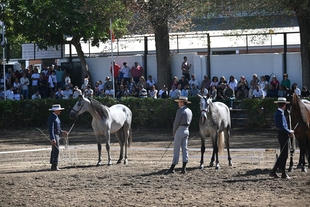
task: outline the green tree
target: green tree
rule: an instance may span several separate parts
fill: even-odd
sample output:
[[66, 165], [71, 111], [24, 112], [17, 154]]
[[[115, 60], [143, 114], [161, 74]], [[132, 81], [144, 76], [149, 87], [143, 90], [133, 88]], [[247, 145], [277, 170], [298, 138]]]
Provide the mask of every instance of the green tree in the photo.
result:
[[80, 44], [81, 41], [91, 41], [92, 46], [99, 46], [100, 42], [106, 42], [110, 37], [109, 30], [111, 17], [113, 20], [113, 30], [117, 38], [126, 33], [127, 18], [130, 13], [126, 9], [124, 2], [120, 0], [22, 0], [9, 0], [4, 2], [5, 8], [5, 16], [7, 25], [13, 32], [12, 37], [16, 34], [22, 35], [30, 42], [35, 43], [42, 49], [52, 46], [57, 47], [61, 44], [71, 44], [75, 47], [83, 69], [83, 75], [90, 74], [88, 68], [85, 57]]

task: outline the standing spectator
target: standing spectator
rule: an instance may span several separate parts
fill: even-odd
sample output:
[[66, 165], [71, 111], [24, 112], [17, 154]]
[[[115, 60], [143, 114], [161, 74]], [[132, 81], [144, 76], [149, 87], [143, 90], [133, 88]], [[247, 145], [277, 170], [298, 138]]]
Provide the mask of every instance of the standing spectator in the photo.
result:
[[85, 89], [86, 91], [88, 84], [89, 86], [89, 76], [90, 75], [86, 74], [83, 80], [83, 83], [81, 87], [82, 92], [84, 92]]
[[196, 87], [196, 90], [198, 88], [199, 84], [198, 85], [198, 80], [196, 78], [195, 74], [193, 74], [192, 73], [191, 78], [189, 81], [189, 85], [192, 90], [192, 88], [193, 83]]
[[130, 70], [131, 78], [132, 76], [136, 84], [138, 83], [141, 76], [143, 76], [144, 72], [144, 71], [143, 67], [138, 64], [138, 62], [134, 62], [134, 66], [132, 66], [132, 68]]
[[55, 71], [51, 71], [51, 73], [48, 78], [48, 82], [50, 93], [55, 92], [57, 87], [57, 80]]
[[124, 77], [124, 80], [125, 84], [129, 84], [130, 82], [131, 76], [130, 72], [130, 68], [128, 67], [127, 62], [123, 62], [123, 66], [120, 71], [120, 73], [122, 77], [123, 79]]
[[182, 75], [184, 75], [186, 80], [189, 81], [190, 79], [190, 72], [191, 64], [188, 63], [188, 60], [186, 56], [184, 56], [183, 59], [183, 61], [181, 65]]
[[186, 166], [188, 162], [188, 147], [189, 127], [191, 123], [192, 117], [193, 116], [192, 111], [186, 105], [192, 103], [187, 99], [189, 98], [180, 96], [179, 99], [175, 100], [178, 104], [179, 109], [177, 111], [175, 119], [173, 125], [174, 147], [174, 154], [171, 166], [169, 170], [165, 172], [165, 174], [174, 173], [174, 169], [176, 165], [177, 165], [179, 160], [180, 148], [182, 148], [182, 161], [183, 163], [181, 173], [185, 174], [186, 172]]
[[278, 168], [281, 169], [282, 173], [281, 178], [286, 179], [290, 179], [290, 177], [286, 174], [285, 169], [286, 163], [288, 156], [288, 147], [289, 135], [293, 137], [294, 131], [289, 129], [288, 126], [284, 113], [284, 110], [286, 110], [286, 104], [287, 104], [291, 103], [285, 100], [287, 98], [279, 97], [277, 101], [273, 102], [278, 105], [278, 109], [275, 113], [274, 118], [275, 127], [277, 128], [278, 132], [278, 139], [280, 146], [280, 154], [275, 164], [275, 165], [270, 173], [270, 176], [277, 178], [281, 177], [276, 173], [276, 172]]
[[149, 90], [153, 87], [151, 86], [155, 86], [155, 84], [156, 84], [151, 75], [150, 76], [149, 74], [148, 79], [146, 82], [146, 89]]
[[42, 98], [47, 98], [48, 94], [47, 96], [48, 92], [48, 84], [46, 78], [45, 80], [45, 76], [43, 72], [42, 73], [41, 71], [40, 76], [38, 83], [38, 90]]
[[310, 96], [310, 93], [306, 86], [304, 86], [302, 87], [301, 96], [303, 98], [305, 98]]
[[36, 91], [35, 94], [33, 94], [31, 99], [33, 100], [36, 99], [41, 99], [41, 96], [39, 91]]
[[13, 72], [11, 68], [8, 68], [6, 75], [5, 73], [6, 79], [6, 84], [7, 88], [10, 88], [12, 86]]
[[72, 85], [70, 76], [71, 74], [70, 73], [66, 73], [65, 82], [65, 87], [68, 86], [71, 88], [74, 86]]
[[281, 86], [284, 86], [286, 91], [288, 92], [290, 90], [290, 86], [291, 84], [289, 78], [288, 80], [288, 75], [286, 72], [283, 76], [283, 80], [281, 82]]
[[233, 90], [236, 91], [238, 86], [238, 82], [233, 75], [231, 75], [228, 82], [229, 87]]
[[48, 118], [48, 126], [50, 139], [52, 143], [52, 150], [50, 160], [51, 167], [51, 171], [59, 171], [58, 165], [59, 149], [59, 145], [60, 135], [62, 132], [64, 136], [67, 136], [68, 134], [67, 132], [62, 130], [61, 127], [61, 122], [58, 116], [62, 113], [60, 112], [65, 108], [61, 108], [60, 104], [54, 104], [51, 109], [48, 110], [53, 112]]
[[43, 72], [46, 79], [46, 77], [47, 77], [49, 72], [48, 67], [49, 66], [44, 65], [41, 72]]
[[[257, 76], [257, 74], [253, 74], [253, 77], [251, 81], [250, 80], [250, 85], [248, 85], [249, 89], [248, 90], [248, 96], [246, 97], [251, 97], [253, 96], [253, 92], [255, 89], [257, 84], [259, 84], [259, 80]], [[240, 81], [238, 84], [238, 88], [239, 86]]]
[[73, 93], [73, 97], [75, 100], [78, 96], [79, 98], [79, 95], [82, 95], [82, 91], [77, 87], [79, 86], [75, 86], [74, 89]]
[[61, 87], [59, 88], [64, 89], [64, 73], [61, 69], [60, 66], [56, 66], [56, 71], [55, 69], [57, 81], [57, 88]]
[[34, 71], [32, 75], [31, 76], [32, 84], [32, 88], [31, 93], [35, 93], [38, 89], [38, 81], [40, 77], [40, 74], [38, 73], [38, 69], [36, 66], [33, 71]]
[[[117, 85], [119, 81], [118, 79], [119, 77], [119, 72], [121, 68], [120, 65], [116, 64], [115, 60], [114, 60], [110, 63], [112, 64], [110, 68], [111, 77], [114, 77], [114, 85]], [[113, 66], [113, 70], [112, 72], [112, 68]]]
[[205, 89], [210, 90], [210, 86], [211, 82], [208, 76], [209, 75], [204, 75], [204, 80], [202, 81], [201, 88], [207, 88]]
[[29, 87], [28, 89], [29, 82], [29, 78], [28, 80], [27, 75], [25, 71], [23, 74], [23, 76], [20, 80], [21, 86], [21, 92], [24, 98], [24, 99], [28, 99], [29, 93]]

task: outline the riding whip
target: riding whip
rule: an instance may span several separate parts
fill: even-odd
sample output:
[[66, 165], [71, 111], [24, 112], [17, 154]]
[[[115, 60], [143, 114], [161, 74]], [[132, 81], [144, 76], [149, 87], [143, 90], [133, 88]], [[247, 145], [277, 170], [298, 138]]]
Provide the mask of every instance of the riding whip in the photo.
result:
[[[43, 134], [41, 135], [44, 135], [52, 144], [52, 140], [51, 142], [50, 138], [47, 137], [47, 136], [41, 129], [37, 128], [35, 128]], [[58, 147], [53, 145], [55, 147], [59, 150], [59, 148]]]
[[166, 149], [164, 153], [159, 161], [159, 163], [160, 163], [163, 157], [172, 143], [174, 141], [172, 140]]

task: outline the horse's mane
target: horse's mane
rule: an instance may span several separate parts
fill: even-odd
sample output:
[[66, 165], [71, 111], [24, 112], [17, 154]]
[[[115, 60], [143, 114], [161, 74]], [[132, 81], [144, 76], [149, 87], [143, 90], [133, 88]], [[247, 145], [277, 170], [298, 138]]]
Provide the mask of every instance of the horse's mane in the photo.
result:
[[89, 99], [91, 103], [91, 105], [95, 112], [98, 113], [99, 116], [102, 117], [107, 118], [109, 117], [108, 108], [108, 107], [102, 104], [102, 103], [95, 99], [91, 98], [89, 98]]
[[293, 108], [294, 108], [299, 112], [301, 117], [302, 117], [303, 121], [307, 123], [309, 126], [310, 120], [310, 104], [306, 102], [308, 102], [309, 101], [302, 102], [299, 97], [294, 93], [293, 95], [291, 104]]

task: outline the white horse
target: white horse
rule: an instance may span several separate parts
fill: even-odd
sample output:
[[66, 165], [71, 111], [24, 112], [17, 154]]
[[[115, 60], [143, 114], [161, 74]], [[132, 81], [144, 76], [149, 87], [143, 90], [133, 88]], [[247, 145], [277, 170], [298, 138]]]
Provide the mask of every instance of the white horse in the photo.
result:
[[132, 122], [132, 113], [130, 109], [124, 105], [120, 104], [117, 104], [110, 107], [103, 105], [98, 101], [94, 99], [90, 98], [86, 98], [80, 95], [78, 100], [71, 111], [69, 115], [71, 119], [76, 119], [78, 115], [79, 115], [87, 111], [92, 115], [92, 127], [94, 131], [97, 140], [98, 152], [98, 161], [97, 166], [99, 166], [102, 159], [101, 156], [101, 140], [104, 135], [106, 139], [106, 149], [108, 153], [108, 165], [111, 165], [112, 163], [110, 152], [110, 134], [115, 133], [120, 145], [120, 154], [117, 163], [121, 163], [123, 156], [123, 149], [125, 144], [125, 157], [124, 164], [128, 164], [127, 155], [127, 148], [129, 147], [132, 140], [131, 124]]
[[208, 134], [210, 136], [212, 141], [213, 151], [210, 166], [211, 168], [213, 165], [215, 155], [216, 157], [216, 165], [215, 170], [220, 168], [218, 156], [219, 152], [223, 154], [224, 148], [224, 140], [226, 145], [228, 156], [229, 166], [232, 166], [232, 163], [230, 155], [229, 146], [230, 131], [231, 127], [230, 111], [228, 107], [224, 103], [220, 102], [212, 102], [212, 99], [199, 95], [200, 99], [200, 104], [201, 114], [199, 122], [200, 133], [201, 135], [201, 154], [200, 169], [203, 169], [205, 146], [205, 140]]

